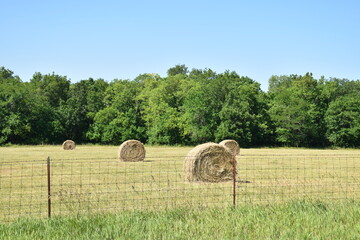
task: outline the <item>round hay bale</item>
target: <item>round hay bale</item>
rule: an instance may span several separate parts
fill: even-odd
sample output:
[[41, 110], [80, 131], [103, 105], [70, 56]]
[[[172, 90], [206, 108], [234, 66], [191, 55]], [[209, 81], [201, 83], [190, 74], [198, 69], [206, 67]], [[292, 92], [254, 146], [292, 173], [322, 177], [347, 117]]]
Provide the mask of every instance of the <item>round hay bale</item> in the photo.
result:
[[189, 181], [217, 182], [228, 181], [234, 178], [233, 177], [234, 163], [235, 159], [231, 153], [227, 148], [222, 145], [214, 143], [206, 143], [197, 146], [191, 150], [185, 158], [184, 165], [185, 179]]
[[62, 146], [64, 150], [74, 150], [76, 146], [74, 141], [70, 140], [67, 140], [63, 142]]
[[143, 143], [137, 140], [127, 140], [120, 145], [118, 153], [118, 156], [121, 161], [127, 162], [131, 162], [144, 161], [145, 155], [145, 149]]
[[228, 148], [232, 154], [234, 156], [238, 155], [240, 151], [240, 147], [238, 143], [234, 140], [230, 140], [231, 139], [227, 140], [224, 140], [219, 143], [219, 144], [224, 146]]

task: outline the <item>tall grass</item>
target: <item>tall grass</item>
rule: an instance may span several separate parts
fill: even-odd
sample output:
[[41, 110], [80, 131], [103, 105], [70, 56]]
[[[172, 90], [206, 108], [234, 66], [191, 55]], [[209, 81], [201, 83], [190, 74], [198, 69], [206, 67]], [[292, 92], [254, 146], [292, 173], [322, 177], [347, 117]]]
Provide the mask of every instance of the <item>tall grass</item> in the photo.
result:
[[61, 217], [48, 220], [40, 220], [22, 219], [10, 224], [0, 225], [0, 239], [359, 239], [360, 233], [360, 202], [351, 201], [332, 203], [317, 201], [295, 201], [283, 204], [261, 205], [251, 205], [234, 208], [177, 209], [156, 211], [125, 211], [117, 214], [113, 214], [73, 217]]

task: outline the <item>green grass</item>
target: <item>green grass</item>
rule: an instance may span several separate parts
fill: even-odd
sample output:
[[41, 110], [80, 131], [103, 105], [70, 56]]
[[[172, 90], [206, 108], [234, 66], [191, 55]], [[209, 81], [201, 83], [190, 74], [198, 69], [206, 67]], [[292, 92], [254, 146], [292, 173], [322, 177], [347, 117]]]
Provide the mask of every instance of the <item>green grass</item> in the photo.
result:
[[331, 203], [320, 201], [295, 201], [281, 204], [240, 206], [235, 208], [228, 208], [178, 209], [154, 211], [126, 211], [116, 214], [102, 214], [89, 216], [71, 217], [61, 217], [45, 220], [22, 219], [10, 224], [0, 225], [0, 239], [126, 239], [231, 239], [359, 239], [360, 233], [360, 201], [350, 201]]

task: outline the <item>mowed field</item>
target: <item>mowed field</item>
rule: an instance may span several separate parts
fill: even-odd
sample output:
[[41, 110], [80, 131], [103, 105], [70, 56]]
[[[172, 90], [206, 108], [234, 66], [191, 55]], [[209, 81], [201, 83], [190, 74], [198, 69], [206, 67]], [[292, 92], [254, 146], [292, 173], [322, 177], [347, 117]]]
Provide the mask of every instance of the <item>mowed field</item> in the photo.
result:
[[83, 215], [102, 212], [115, 212], [131, 209], [151, 209], [206, 206], [226, 206], [255, 204], [276, 204], [301, 199], [319, 199], [323, 201], [333, 201], [353, 199], [360, 199], [360, 150], [320, 150], [298, 149], [242, 149], [237, 159], [237, 172], [235, 190], [233, 181], [217, 183], [185, 182], [183, 168], [184, 158], [193, 147], [146, 146], [146, 157], [144, 162], [120, 162], [117, 157], [118, 146], [78, 145], [74, 151], [64, 151], [61, 146], [13, 146], [0, 148], [0, 222], [10, 222], [20, 217], [44, 218], [48, 216], [49, 209], [47, 160], [50, 156], [50, 195], [52, 216], [64, 216]]

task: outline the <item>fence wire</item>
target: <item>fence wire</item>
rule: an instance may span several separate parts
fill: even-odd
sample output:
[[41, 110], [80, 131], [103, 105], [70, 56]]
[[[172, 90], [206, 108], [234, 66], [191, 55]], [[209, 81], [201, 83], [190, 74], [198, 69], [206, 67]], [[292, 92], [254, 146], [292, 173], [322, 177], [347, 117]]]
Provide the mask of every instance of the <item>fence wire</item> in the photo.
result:
[[[184, 156], [169, 156], [162, 158], [147, 158], [142, 162], [121, 162], [116, 159], [105, 158], [63, 159], [50, 159], [50, 197], [48, 193], [48, 167], [46, 159], [42, 160], [5, 162], [0, 162], [0, 222], [11, 222], [20, 217], [43, 218], [47, 217], [50, 209], [52, 216], [68, 216], [138, 209], [153, 209], [185, 207], [214, 206], [218, 207], [247, 204], [266, 204], [279, 203], [296, 199], [312, 198], [331, 201], [335, 200], [360, 199], [360, 155], [239, 155], [237, 159], [236, 185], [231, 181], [217, 183], [195, 182], [186, 182], [183, 169]], [[49, 196], [52, 202], [49, 210]]]
[[360, 199], [360, 176], [359, 172], [360, 168], [360, 155], [276, 155], [272, 156], [256, 155], [249, 155], [245, 156], [241, 156], [239, 177], [242, 182], [247, 184], [239, 184], [238, 188], [237, 203], [273, 203], [299, 199], [343, 200], [352, 199]]

